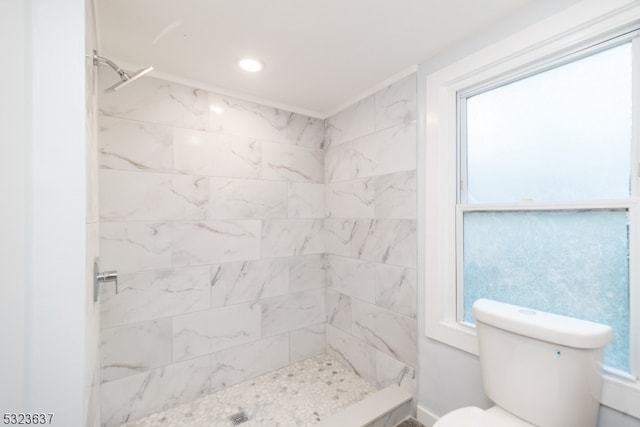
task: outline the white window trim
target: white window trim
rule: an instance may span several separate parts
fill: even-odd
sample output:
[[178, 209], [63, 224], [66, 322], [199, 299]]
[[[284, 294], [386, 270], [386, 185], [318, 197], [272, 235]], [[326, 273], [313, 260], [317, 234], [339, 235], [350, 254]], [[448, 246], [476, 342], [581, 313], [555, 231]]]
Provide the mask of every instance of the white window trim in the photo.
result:
[[[557, 58], [581, 45], [621, 31], [640, 22], [640, 3], [632, 0], [586, 0], [444, 68], [426, 76], [426, 172], [425, 195], [426, 206], [425, 221], [425, 332], [428, 337], [477, 355], [478, 349], [474, 328], [457, 323], [456, 315], [456, 247], [457, 151], [457, 93], [494, 79], [498, 76], [520, 70], [524, 71], [532, 64], [539, 64], [551, 58]], [[601, 403], [640, 419], [640, 381], [605, 373]], [[630, 305], [640, 307], [640, 291], [630, 295]], [[640, 328], [640, 319], [632, 317], [631, 321], [637, 332]], [[630, 236], [632, 246], [636, 244], [638, 236]], [[632, 358], [638, 360], [638, 355], [631, 354]]]

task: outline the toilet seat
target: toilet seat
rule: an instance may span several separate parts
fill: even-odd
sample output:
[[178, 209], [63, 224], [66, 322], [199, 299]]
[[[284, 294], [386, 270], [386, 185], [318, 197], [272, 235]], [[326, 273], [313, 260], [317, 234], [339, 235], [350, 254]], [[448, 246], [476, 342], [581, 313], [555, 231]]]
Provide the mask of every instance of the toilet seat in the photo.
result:
[[476, 407], [466, 407], [452, 411], [441, 418], [435, 423], [433, 427], [533, 427], [533, 425], [511, 414], [496, 406], [486, 410]]

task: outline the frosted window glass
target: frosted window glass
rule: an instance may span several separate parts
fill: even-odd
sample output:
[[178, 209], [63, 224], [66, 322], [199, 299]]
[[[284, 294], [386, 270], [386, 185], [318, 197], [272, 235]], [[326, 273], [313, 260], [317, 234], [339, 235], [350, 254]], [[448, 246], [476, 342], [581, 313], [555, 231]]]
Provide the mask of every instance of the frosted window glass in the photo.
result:
[[466, 103], [467, 157], [467, 203], [491, 203], [514, 202], [528, 199], [542, 201], [610, 199], [629, 197], [629, 192], [632, 97], [631, 78], [631, 44], [628, 43], [585, 58], [468, 98]]
[[464, 304], [463, 320], [474, 324], [470, 306], [479, 298], [487, 298], [610, 325], [614, 330], [614, 340], [605, 348], [604, 364], [629, 372], [629, 250], [627, 233], [628, 210], [615, 210], [553, 211], [514, 211], [468, 212], [464, 213], [463, 256]]

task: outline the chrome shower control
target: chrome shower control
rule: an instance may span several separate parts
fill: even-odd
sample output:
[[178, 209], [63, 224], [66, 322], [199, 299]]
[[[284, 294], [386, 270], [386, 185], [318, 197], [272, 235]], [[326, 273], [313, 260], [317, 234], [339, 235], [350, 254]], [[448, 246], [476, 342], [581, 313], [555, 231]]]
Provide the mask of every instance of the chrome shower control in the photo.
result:
[[99, 261], [97, 257], [94, 261], [94, 302], [98, 301], [99, 291], [99, 285], [102, 283], [111, 282], [115, 282], [115, 289], [116, 295], [118, 292], [118, 273], [116, 270], [112, 270], [101, 272], [99, 270]]

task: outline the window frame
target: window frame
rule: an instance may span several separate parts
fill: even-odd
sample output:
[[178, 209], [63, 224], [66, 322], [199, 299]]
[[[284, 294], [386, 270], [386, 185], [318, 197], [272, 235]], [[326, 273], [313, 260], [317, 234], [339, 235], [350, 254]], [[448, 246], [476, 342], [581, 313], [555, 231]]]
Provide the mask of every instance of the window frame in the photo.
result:
[[[629, 219], [629, 259], [639, 259], [632, 235], [638, 227], [636, 220], [638, 203], [638, 178], [635, 172], [638, 161], [638, 142], [632, 137], [637, 133], [632, 130], [628, 162], [630, 177], [629, 196], [625, 198], [561, 201], [552, 202], [532, 200], [508, 202], [480, 203], [468, 203], [467, 149], [467, 99], [472, 97], [571, 63], [629, 43], [632, 59], [640, 55], [640, 28], [603, 41], [552, 61], [541, 64], [540, 68], [534, 68], [524, 73], [516, 73], [505, 78], [501, 76], [488, 84], [483, 82], [479, 87], [473, 87], [457, 93], [457, 171], [456, 238], [456, 316], [459, 323], [464, 316], [463, 307], [464, 272], [463, 253], [464, 232], [463, 217], [466, 212], [533, 211], [557, 211], [568, 210], [575, 211], [598, 210], [627, 210]], [[630, 373], [634, 379], [638, 377], [640, 365], [637, 357], [638, 349], [637, 334], [632, 334], [630, 338], [629, 357], [632, 362]], [[629, 290], [638, 290], [638, 282], [631, 264], [629, 268]], [[629, 379], [629, 373], [608, 368], [606, 372]], [[640, 81], [640, 70], [635, 66], [632, 70], [632, 80]], [[636, 111], [632, 119], [632, 127], [636, 128], [640, 119]], [[632, 101], [635, 107], [639, 100], [632, 95]]]
[[[542, 203], [544, 202], [479, 205], [459, 205], [461, 175], [458, 160], [461, 155], [459, 148], [461, 110], [459, 98], [535, 74], [623, 42], [612, 38], [640, 29], [640, 5], [624, 0], [614, 0], [609, 2], [585, 1], [444, 68], [426, 76], [426, 105], [425, 163], [426, 169], [424, 230], [425, 252], [425, 336], [473, 354], [478, 354], [475, 328], [458, 321], [457, 277], [461, 274], [457, 260], [458, 251], [461, 246], [460, 220], [464, 210], [523, 210], [629, 208], [630, 228], [629, 244], [630, 256], [630, 315], [632, 376], [609, 369], [603, 374], [604, 382], [601, 403], [640, 419], [640, 407], [631, 403], [640, 401], [640, 342], [640, 287], [636, 265], [640, 264], [640, 254], [637, 248], [639, 239], [640, 218], [638, 206], [638, 128], [640, 124], [640, 41], [633, 42], [633, 112], [631, 182], [631, 195], [629, 199], [600, 201]], [[628, 39], [638, 36], [629, 34]]]

